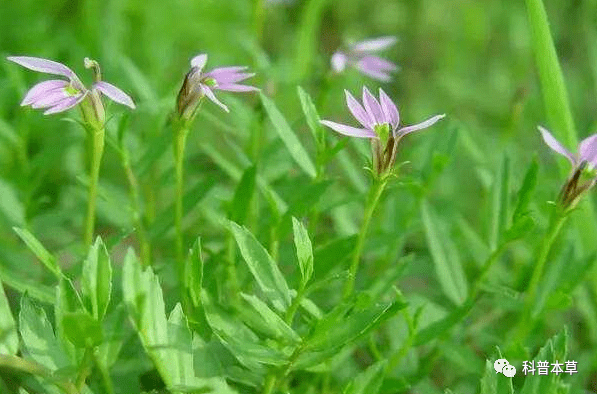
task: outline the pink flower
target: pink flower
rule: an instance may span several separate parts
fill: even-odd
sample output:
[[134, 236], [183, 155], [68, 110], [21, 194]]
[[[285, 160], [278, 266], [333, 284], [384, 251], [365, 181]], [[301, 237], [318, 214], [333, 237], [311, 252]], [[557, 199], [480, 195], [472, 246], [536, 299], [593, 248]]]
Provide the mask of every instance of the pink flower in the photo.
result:
[[333, 54], [331, 58], [331, 65], [333, 70], [338, 73], [343, 72], [347, 65], [354, 67], [364, 74], [370, 77], [383, 82], [388, 82], [392, 79], [389, 73], [398, 70], [398, 66], [373, 54], [388, 48], [396, 43], [397, 39], [392, 36], [387, 36], [374, 39], [363, 41], [350, 46], [347, 52], [338, 51]]
[[187, 74], [184, 82], [178, 96], [178, 110], [180, 115], [191, 116], [195, 109], [200, 98], [205, 96], [224, 110], [229, 113], [228, 107], [217, 99], [213, 90], [219, 90], [237, 92], [259, 91], [256, 87], [239, 84], [239, 82], [254, 76], [254, 73], [246, 73], [247, 67], [239, 66], [215, 68], [211, 71], [204, 73], [202, 72], [208, 58], [207, 54], [199, 54], [191, 60], [191, 69]]
[[396, 106], [383, 90], [379, 88], [379, 102], [364, 86], [362, 97], [363, 106], [345, 89], [346, 102], [350, 111], [362, 127], [355, 127], [326, 120], [319, 121], [324, 125], [343, 135], [371, 139], [373, 154], [373, 161], [375, 172], [378, 176], [383, 176], [391, 172], [396, 159], [397, 148], [400, 141], [407, 134], [424, 129], [431, 126], [441, 119], [445, 117], [445, 114], [434, 116], [423, 122], [411, 126], [399, 127], [400, 117]]
[[[134, 109], [135, 105], [130, 97], [120, 89], [109, 83], [99, 80], [92, 85], [91, 89], [87, 89], [73, 71], [63, 64], [50, 60], [41, 58], [24, 56], [11, 56], [7, 59], [31, 70], [44, 73], [64, 76], [69, 80], [50, 80], [39, 83], [32, 87], [26, 94], [20, 106], [30, 105], [34, 109], [46, 109], [45, 115], [62, 112], [74, 107], [89, 95], [101, 93], [116, 102]], [[97, 63], [85, 58], [86, 68], [95, 67]]]
[[380, 138], [380, 129], [388, 128], [394, 138], [398, 139], [409, 133], [421, 130], [431, 126], [439, 120], [445, 117], [445, 114], [434, 116], [423, 122], [413, 125], [399, 128], [400, 116], [397, 108], [393, 102], [381, 88], [379, 90], [379, 102], [364, 86], [362, 96], [363, 106], [346, 90], [345, 91], [347, 105], [351, 113], [363, 127], [359, 128], [322, 119], [321, 123], [340, 133], [345, 135], [363, 138]]

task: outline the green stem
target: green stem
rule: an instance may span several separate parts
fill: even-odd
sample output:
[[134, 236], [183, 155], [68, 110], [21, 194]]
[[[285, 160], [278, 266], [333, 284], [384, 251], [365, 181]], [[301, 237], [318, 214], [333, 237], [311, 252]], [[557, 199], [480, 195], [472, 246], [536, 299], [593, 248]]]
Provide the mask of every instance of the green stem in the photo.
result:
[[175, 165], [176, 187], [175, 214], [176, 242], [176, 251], [179, 279], [181, 279], [184, 271], [184, 242], [182, 226], [183, 210], [184, 184], [184, 153], [186, 144], [186, 140], [189, 130], [186, 126], [181, 125], [180, 127], [175, 127], [174, 134], [174, 151]]
[[345, 283], [343, 291], [343, 298], [346, 299], [352, 294], [354, 288], [354, 284], [360, 261], [360, 260], [371, 219], [380, 197], [387, 183], [387, 178], [382, 179], [375, 179], [369, 190], [364, 213], [363, 220], [359, 234], [358, 233], [357, 243], [353, 252], [351, 264], [349, 270], [349, 275]]
[[88, 204], [86, 224], [85, 235], [85, 245], [87, 248], [91, 246], [93, 239], [95, 223], [95, 215], [98, 183], [101, 164], [104, 148], [104, 140], [105, 132], [103, 127], [100, 127], [91, 129], [92, 146], [88, 192]]
[[285, 322], [289, 325], [291, 325], [295, 314], [299, 307], [303, 297], [304, 297], [306, 287], [304, 282], [301, 281], [296, 297], [293, 299], [291, 304], [287, 311], [285, 318]]
[[564, 223], [568, 216], [567, 214], [560, 211], [556, 208], [550, 221], [550, 226], [541, 243], [537, 261], [535, 265], [527, 291], [524, 307], [521, 319], [518, 326], [516, 341], [519, 343], [525, 339], [532, 327], [532, 322], [539, 311], [533, 311], [536, 301], [538, 286], [542, 277], [547, 258], [555, 240], [560, 232]]
[[265, 15], [264, 0], [255, 0], [254, 17], [254, 25], [256, 41], [260, 46], [263, 36], [263, 31]]
[[96, 352], [92, 352], [92, 356], [95, 364], [99, 370], [103, 384], [107, 394], [114, 394], [114, 388], [112, 380], [108, 370], [104, 364], [100, 362], [95, 353]]
[[146, 266], [151, 264], [151, 249], [146, 230], [140, 210], [140, 196], [138, 183], [131, 166], [129, 158], [128, 151], [123, 147], [121, 155], [123, 165], [130, 188], [130, 197], [134, 218], [135, 225], [137, 228], [137, 232], [139, 240], [142, 264]]

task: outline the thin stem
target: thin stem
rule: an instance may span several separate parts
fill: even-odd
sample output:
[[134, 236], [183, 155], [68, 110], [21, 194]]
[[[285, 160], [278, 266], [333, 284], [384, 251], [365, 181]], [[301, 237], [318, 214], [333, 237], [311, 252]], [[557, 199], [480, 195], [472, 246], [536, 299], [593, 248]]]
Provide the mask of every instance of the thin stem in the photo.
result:
[[189, 130], [182, 124], [180, 127], [175, 127], [174, 134], [174, 148], [176, 187], [175, 214], [176, 242], [176, 252], [179, 276], [181, 280], [184, 269], [184, 242], [182, 226], [183, 210], [184, 184], [184, 153], [186, 144], [186, 140]]
[[556, 208], [550, 221], [550, 225], [548, 230], [544, 236], [540, 246], [538, 258], [533, 271], [525, 299], [524, 307], [521, 319], [518, 326], [516, 337], [516, 342], [522, 342], [526, 337], [532, 327], [532, 322], [539, 311], [533, 311], [536, 301], [538, 286], [543, 274], [548, 255], [568, 216], [565, 212], [562, 212]]
[[151, 249], [146, 230], [140, 210], [140, 196], [138, 183], [131, 166], [128, 151], [123, 147], [121, 154], [122, 162], [130, 188], [130, 197], [134, 220], [139, 240], [142, 263], [144, 265], [151, 265]]
[[357, 242], [352, 257], [351, 264], [349, 270], [349, 275], [345, 283], [343, 291], [343, 298], [346, 299], [352, 294], [354, 288], [354, 284], [360, 261], [360, 260], [371, 219], [380, 197], [387, 183], [387, 179], [375, 179], [372, 184], [367, 198], [363, 220], [360, 231], [358, 235]]
[[297, 294], [295, 298], [293, 299], [291, 304], [287, 311], [285, 318], [285, 322], [289, 325], [291, 325], [295, 314], [299, 307], [303, 297], [304, 297], [306, 287], [304, 282], [301, 280]]
[[92, 244], [95, 224], [95, 215], [98, 183], [101, 164], [104, 148], [104, 140], [105, 132], [103, 127], [101, 127], [91, 129], [92, 147], [90, 167], [90, 172], [88, 190], [88, 206], [84, 241], [87, 248]]
[[259, 45], [263, 37], [263, 31], [265, 15], [264, 4], [264, 0], [254, 0], [255, 5], [254, 6], [254, 25], [256, 40]]

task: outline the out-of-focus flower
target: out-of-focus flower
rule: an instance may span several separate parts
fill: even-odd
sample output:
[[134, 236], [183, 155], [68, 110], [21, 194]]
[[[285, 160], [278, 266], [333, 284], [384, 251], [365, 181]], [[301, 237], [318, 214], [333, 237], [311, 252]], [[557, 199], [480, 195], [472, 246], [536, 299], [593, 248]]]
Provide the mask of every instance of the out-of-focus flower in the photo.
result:
[[538, 125], [538, 128], [544, 141], [552, 150], [568, 159], [573, 167], [572, 174], [564, 185], [559, 196], [559, 203], [565, 208], [570, 208], [574, 207], [584, 193], [594, 186], [597, 179], [597, 134], [588, 137], [581, 141], [578, 148], [578, 152], [575, 155], [568, 150], [558, 141], [553, 136], [548, 130]]
[[101, 76], [98, 63], [87, 58], [84, 59], [85, 68], [94, 68], [95, 80], [90, 90], [86, 88], [74, 72], [63, 64], [50, 60], [41, 58], [24, 56], [9, 56], [7, 59], [31, 70], [44, 73], [64, 76], [69, 80], [50, 80], [39, 83], [32, 87], [26, 94], [20, 105], [24, 106], [28, 105], [36, 109], [46, 109], [44, 115], [62, 112], [74, 107], [88, 97], [96, 114], [96, 121], [103, 122], [105, 117], [99, 93], [103, 94], [114, 101], [134, 109], [135, 105], [131, 98], [121, 90], [113, 85], [101, 80]]
[[212, 89], [236, 92], [258, 91], [258, 88], [251, 86], [238, 84], [242, 81], [255, 75], [254, 73], [249, 73], [245, 72], [248, 67], [244, 66], [223, 67], [214, 69], [206, 73], [202, 72], [207, 60], [207, 54], [200, 54], [191, 59], [191, 69], [187, 74], [177, 98], [177, 110], [181, 118], [190, 118], [195, 111], [200, 99], [205, 96], [224, 110], [229, 113], [228, 107], [218, 100], [214, 94]]
[[379, 102], [364, 86], [362, 97], [363, 106], [345, 89], [345, 93], [347, 106], [352, 114], [363, 127], [359, 128], [326, 120], [321, 120], [322, 124], [344, 135], [363, 138], [370, 138], [372, 142], [373, 158], [375, 169], [378, 175], [382, 175], [393, 167], [396, 157], [397, 146], [402, 137], [410, 133], [422, 130], [434, 124], [445, 116], [445, 114], [436, 115], [425, 121], [417, 124], [399, 128], [400, 118], [398, 109], [385, 92], [380, 87], [379, 92]]
[[343, 72], [347, 66], [351, 66], [357, 69], [364, 74], [370, 77], [383, 82], [388, 82], [392, 79], [390, 73], [398, 70], [398, 66], [374, 54], [390, 47], [396, 43], [396, 37], [390, 36], [386, 36], [364, 41], [352, 45], [345, 51], [339, 50], [334, 53], [331, 58], [331, 66], [334, 71], [338, 73]]

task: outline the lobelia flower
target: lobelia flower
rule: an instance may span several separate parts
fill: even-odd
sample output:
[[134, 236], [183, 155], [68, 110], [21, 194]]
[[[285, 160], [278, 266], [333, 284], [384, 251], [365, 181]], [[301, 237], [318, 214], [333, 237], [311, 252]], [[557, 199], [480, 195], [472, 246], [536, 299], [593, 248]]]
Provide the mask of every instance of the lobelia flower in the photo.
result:
[[374, 167], [378, 175], [386, 174], [391, 169], [395, 162], [398, 143], [407, 134], [427, 128], [444, 118], [445, 114], [434, 116], [423, 122], [413, 125], [399, 128], [400, 118], [398, 109], [385, 92], [380, 87], [379, 92], [379, 102], [364, 86], [362, 96], [363, 106], [345, 89], [347, 107], [363, 128], [340, 124], [326, 119], [319, 122], [339, 133], [349, 136], [372, 139], [372, 146]]
[[398, 71], [398, 66], [373, 54], [388, 48], [396, 43], [396, 37], [390, 36], [387, 36], [374, 39], [367, 40], [351, 45], [347, 51], [338, 51], [333, 54], [331, 58], [331, 65], [333, 70], [338, 73], [343, 72], [348, 64], [357, 69], [362, 73], [370, 77], [383, 82], [389, 82], [391, 79], [390, 72]]
[[597, 179], [597, 134], [588, 137], [581, 141], [579, 145], [577, 154], [573, 154], [557, 141], [548, 130], [540, 126], [537, 127], [540, 132], [545, 143], [555, 152], [562, 155], [568, 159], [573, 167], [572, 174], [562, 188], [558, 200], [562, 207], [567, 208], [573, 208], [579, 200], [581, 196], [593, 186]]
[[224, 110], [229, 113], [228, 107], [218, 100], [212, 89], [235, 92], [259, 91], [256, 87], [238, 84], [240, 82], [253, 76], [256, 74], [245, 72], [248, 67], [239, 66], [215, 68], [211, 71], [204, 73], [203, 70], [208, 58], [207, 54], [200, 54], [191, 59], [191, 69], [186, 75], [177, 99], [177, 109], [180, 117], [188, 119], [192, 117], [196, 109], [200, 99], [205, 96]]
[[[86, 88], [75, 73], [65, 65], [51, 60], [41, 58], [25, 56], [9, 56], [7, 59], [28, 69], [39, 72], [63, 76], [69, 80], [58, 79], [41, 82], [32, 87], [26, 94], [20, 106], [29, 106], [36, 109], [46, 109], [44, 113], [46, 115], [62, 112], [72, 108], [88, 99], [90, 107], [94, 111], [93, 115], [89, 114], [82, 106], [85, 121], [95, 121], [102, 125], [106, 117], [100, 98], [100, 93], [116, 102], [135, 109], [135, 104], [129, 96], [114, 85], [101, 80], [101, 74], [98, 63], [88, 58], [84, 59], [85, 68], [93, 68], [95, 80], [90, 89]], [[89, 119], [92, 115], [95, 119]]]

